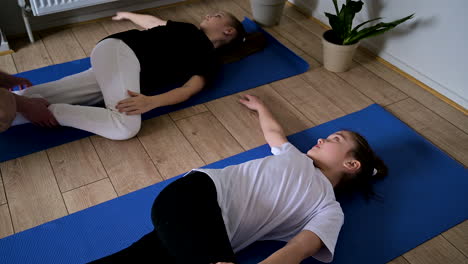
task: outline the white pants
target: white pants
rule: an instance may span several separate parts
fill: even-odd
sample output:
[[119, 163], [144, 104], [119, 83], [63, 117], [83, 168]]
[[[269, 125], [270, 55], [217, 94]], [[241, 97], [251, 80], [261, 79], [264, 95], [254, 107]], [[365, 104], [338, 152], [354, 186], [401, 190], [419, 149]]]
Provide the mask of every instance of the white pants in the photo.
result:
[[[42, 97], [52, 104], [48, 107], [60, 125], [72, 127], [88, 131], [113, 140], [123, 140], [131, 138], [137, 134], [141, 125], [141, 115], [128, 115], [119, 112], [115, 107], [118, 102], [129, 97], [128, 90], [140, 93], [140, 64], [135, 54], [123, 41], [110, 38], [99, 42], [91, 53], [91, 68], [83, 72], [74, 75], [68, 76], [56, 81], [34, 86], [15, 93], [28, 97]], [[29, 122], [18, 112], [13, 125]], [[89, 106], [103, 101], [106, 108]]]

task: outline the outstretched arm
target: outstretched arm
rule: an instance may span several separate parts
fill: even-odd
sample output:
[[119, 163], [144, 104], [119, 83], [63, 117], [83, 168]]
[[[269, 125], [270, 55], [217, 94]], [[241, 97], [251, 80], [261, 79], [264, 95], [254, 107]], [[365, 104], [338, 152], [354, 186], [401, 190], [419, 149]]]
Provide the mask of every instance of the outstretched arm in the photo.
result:
[[196, 93], [200, 92], [205, 85], [205, 81], [204, 77], [197, 75], [193, 75], [182, 87], [176, 88], [165, 93], [160, 94], [153, 96], [148, 96], [130, 91], [127, 91], [131, 97], [123, 100], [119, 102], [116, 106], [119, 112], [124, 112], [129, 115], [133, 115], [140, 114], [147, 112], [155, 108], [170, 105], [176, 104], [187, 100]]
[[316, 254], [321, 248], [323, 244], [319, 237], [314, 233], [307, 230], [303, 230], [286, 244], [285, 246], [274, 253], [266, 259], [258, 264], [298, 264], [305, 259]]
[[272, 147], [280, 146], [288, 141], [281, 126], [273, 116], [269, 110], [259, 98], [255, 96], [251, 95], [244, 95], [239, 101], [248, 108], [257, 112], [258, 113], [260, 125], [266, 141]]
[[135, 24], [140, 26], [146, 29], [149, 29], [154, 27], [166, 25], [167, 21], [161, 19], [154, 16], [148, 15], [139, 14], [128, 12], [117, 12], [116, 16], [115, 16], [111, 19], [116, 20], [124, 20], [126, 19], [131, 21]]

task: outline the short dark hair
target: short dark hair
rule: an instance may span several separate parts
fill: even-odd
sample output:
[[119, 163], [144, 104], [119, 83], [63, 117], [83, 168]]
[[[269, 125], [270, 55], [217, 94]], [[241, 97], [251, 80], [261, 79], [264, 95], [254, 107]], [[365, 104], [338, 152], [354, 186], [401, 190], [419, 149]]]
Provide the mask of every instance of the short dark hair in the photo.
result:
[[[355, 144], [348, 154], [360, 162], [361, 166], [357, 173], [345, 175], [335, 188], [335, 193], [339, 196], [346, 195], [356, 191], [362, 194], [366, 200], [377, 197], [380, 198], [373, 190], [373, 184], [378, 180], [385, 178], [388, 173], [388, 168], [384, 162], [377, 156], [370, 146], [367, 140], [363, 136], [356, 132], [348, 130], [344, 130], [349, 133]], [[376, 174], [374, 176], [374, 169], [376, 170]]]

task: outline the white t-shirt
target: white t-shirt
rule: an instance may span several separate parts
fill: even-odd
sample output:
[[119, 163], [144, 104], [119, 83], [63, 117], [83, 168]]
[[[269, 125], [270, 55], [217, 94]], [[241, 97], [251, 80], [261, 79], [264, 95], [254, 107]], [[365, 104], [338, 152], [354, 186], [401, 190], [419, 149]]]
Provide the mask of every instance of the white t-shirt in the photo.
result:
[[270, 150], [274, 155], [219, 169], [195, 169], [209, 175], [216, 187], [218, 201], [233, 250], [237, 252], [258, 240], [273, 240], [288, 241], [303, 230], [310, 230], [320, 237], [325, 246], [313, 257], [324, 262], [331, 262], [332, 260], [337, 239], [344, 220], [344, 214], [334, 195], [333, 187], [330, 182], [320, 170], [315, 167], [311, 159], [288, 142], [279, 147], [274, 147]]

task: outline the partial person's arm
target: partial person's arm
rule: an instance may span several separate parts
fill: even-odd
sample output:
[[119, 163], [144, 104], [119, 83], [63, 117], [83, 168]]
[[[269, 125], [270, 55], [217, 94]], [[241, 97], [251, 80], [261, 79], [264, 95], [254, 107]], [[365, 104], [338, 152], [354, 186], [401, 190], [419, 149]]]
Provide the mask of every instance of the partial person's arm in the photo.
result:
[[205, 85], [205, 81], [204, 77], [198, 75], [194, 75], [181, 87], [172, 90], [158, 95], [152, 96], [145, 96], [145, 95], [129, 91], [128, 92], [131, 97], [123, 100], [118, 103], [116, 107], [119, 112], [124, 112], [129, 115], [133, 115], [140, 114], [147, 112], [155, 108], [180, 103], [187, 100], [196, 93], [200, 92]]
[[323, 244], [320, 238], [314, 233], [308, 230], [303, 230], [286, 244], [285, 246], [274, 253], [266, 259], [258, 264], [298, 264], [305, 259], [316, 254], [321, 248]]
[[146, 29], [148, 29], [159, 26], [165, 26], [168, 22], [157, 17], [149, 15], [138, 14], [129, 12], [117, 12], [115, 16], [111, 19], [116, 20], [124, 20], [126, 19], [131, 21], [135, 24]]
[[288, 142], [284, 132], [281, 126], [269, 110], [259, 98], [255, 96], [251, 95], [244, 95], [239, 101], [248, 108], [257, 112], [258, 113], [260, 125], [266, 141], [272, 147], [276, 147], [280, 146], [285, 143]]
[[32, 85], [30, 81], [24, 78], [14, 76], [0, 71], [0, 88], [5, 88], [10, 90], [17, 86], [21, 89], [26, 88]]
[[[16, 112], [21, 112], [23, 116], [36, 125], [52, 127], [58, 125], [58, 123], [53, 115], [48, 108], [49, 103], [44, 98], [29, 98], [18, 95], [5, 90], [2, 90], [0, 94], [0, 132], [9, 128], [16, 115]], [[24, 78], [14, 76], [0, 71], [0, 88], [4, 88], [11, 90], [17, 85], [21, 90], [32, 85], [30, 81]]]
[[16, 104], [16, 112], [19, 112], [27, 119], [32, 123], [44, 127], [52, 127], [60, 125], [51, 112], [48, 108], [50, 104], [46, 99], [42, 98], [30, 98], [22, 96], [16, 94], [12, 94], [15, 96]]

